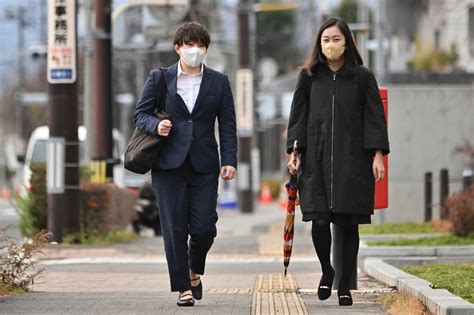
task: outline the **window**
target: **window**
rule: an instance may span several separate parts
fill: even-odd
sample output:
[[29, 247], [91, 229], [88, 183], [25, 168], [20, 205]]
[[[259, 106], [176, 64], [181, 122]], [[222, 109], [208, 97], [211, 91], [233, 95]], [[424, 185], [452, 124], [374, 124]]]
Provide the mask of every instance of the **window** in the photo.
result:
[[[37, 140], [34, 145], [32, 154], [31, 159], [32, 162], [46, 162], [47, 158], [47, 140]], [[82, 164], [84, 161], [84, 142], [80, 140], [79, 151], [79, 159]]]
[[37, 140], [34, 146], [32, 155], [31, 160], [35, 162], [45, 162], [46, 160], [46, 154], [47, 140]]

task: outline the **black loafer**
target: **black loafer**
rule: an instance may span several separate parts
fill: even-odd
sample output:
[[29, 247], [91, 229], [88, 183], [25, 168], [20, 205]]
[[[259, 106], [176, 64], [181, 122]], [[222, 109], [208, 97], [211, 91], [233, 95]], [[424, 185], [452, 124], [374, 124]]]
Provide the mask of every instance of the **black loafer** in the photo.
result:
[[331, 275], [327, 276], [323, 275], [321, 278], [318, 288], [318, 297], [320, 300], [324, 300], [328, 299], [331, 295], [332, 289], [332, 285], [334, 277], [334, 271]]
[[353, 305], [353, 300], [351, 295], [349, 291], [349, 293], [340, 294], [338, 291], [338, 295], [339, 305], [342, 306], [349, 306]]
[[196, 278], [198, 279], [193, 279], [190, 281], [194, 281], [199, 280], [199, 284], [196, 286], [191, 286], [191, 289], [193, 296], [196, 300], [200, 300], [202, 299], [203, 291], [202, 280], [201, 282], [200, 277]]
[[180, 293], [177, 301], [177, 305], [181, 307], [181, 306], [185, 307], [194, 306], [194, 300], [193, 295], [189, 293], [183, 294]]

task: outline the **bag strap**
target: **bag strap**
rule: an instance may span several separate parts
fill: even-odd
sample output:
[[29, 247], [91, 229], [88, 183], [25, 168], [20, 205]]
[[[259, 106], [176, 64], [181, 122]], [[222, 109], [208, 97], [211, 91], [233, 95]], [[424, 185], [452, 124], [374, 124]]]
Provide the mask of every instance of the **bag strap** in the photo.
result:
[[160, 72], [160, 77], [158, 83], [158, 88], [156, 98], [156, 111], [157, 113], [165, 111], [165, 102], [167, 91], [167, 86], [164, 74], [169, 69], [165, 68], [159, 68]]

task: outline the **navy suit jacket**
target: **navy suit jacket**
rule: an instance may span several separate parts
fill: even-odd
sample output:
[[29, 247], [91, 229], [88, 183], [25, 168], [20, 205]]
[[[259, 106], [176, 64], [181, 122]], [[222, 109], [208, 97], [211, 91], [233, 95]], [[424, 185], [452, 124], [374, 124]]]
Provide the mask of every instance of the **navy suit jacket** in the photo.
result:
[[[136, 106], [134, 117], [135, 123], [138, 128], [152, 135], [157, 135], [157, 127], [160, 121], [157, 117], [153, 115], [156, 107], [156, 95], [159, 84], [167, 83], [167, 94], [165, 100], [165, 111], [171, 115], [172, 127], [170, 135], [163, 145], [159, 160], [154, 164], [154, 169], [174, 169], [180, 167], [188, 155], [195, 170], [201, 173], [212, 173], [219, 172], [220, 165], [237, 167], [237, 145], [235, 112], [233, 98], [229, 80], [225, 75], [204, 66], [202, 80], [198, 96], [191, 114], [177, 91], [177, 74], [178, 64], [176, 63], [165, 70], [165, 82], [160, 82], [160, 68], [151, 71], [145, 83], [139, 100]], [[215, 136], [215, 122], [217, 118], [219, 128], [220, 156], [219, 160], [218, 145]]]

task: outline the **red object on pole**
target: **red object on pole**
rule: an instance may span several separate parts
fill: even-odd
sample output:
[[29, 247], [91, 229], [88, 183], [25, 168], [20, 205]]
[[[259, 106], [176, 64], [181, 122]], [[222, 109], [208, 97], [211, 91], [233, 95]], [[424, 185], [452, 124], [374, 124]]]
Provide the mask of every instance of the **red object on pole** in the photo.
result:
[[[388, 161], [388, 155], [383, 157], [383, 161], [385, 169], [385, 175], [382, 181], [376, 183], [375, 188], [374, 209], [383, 209], [388, 208], [388, 180], [389, 176]], [[383, 103], [385, 114], [386, 119], [388, 125], [388, 89], [380, 86], [379, 90], [381, 98]]]

